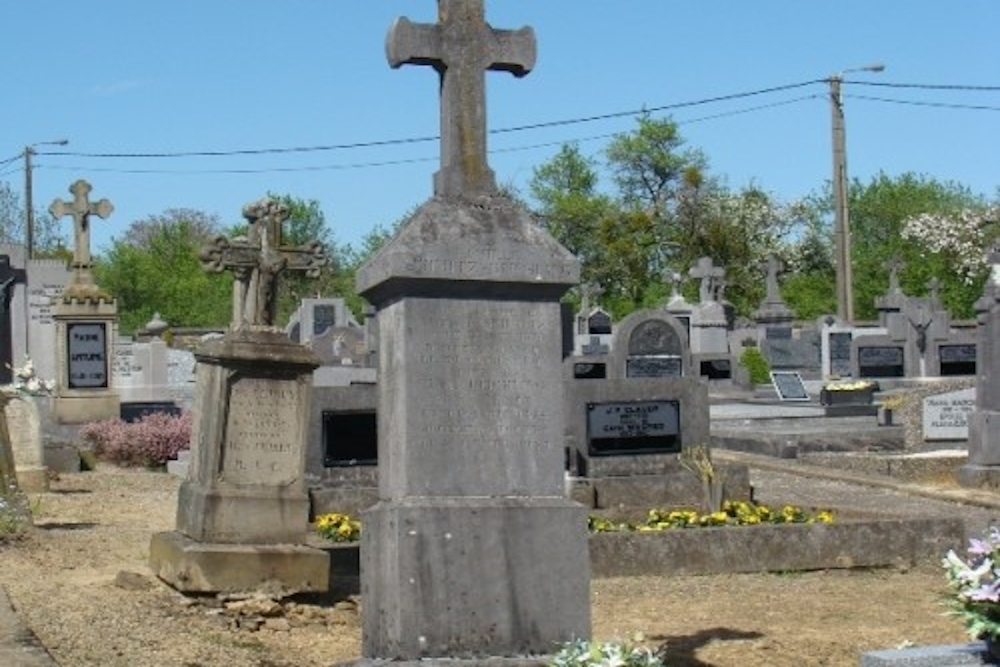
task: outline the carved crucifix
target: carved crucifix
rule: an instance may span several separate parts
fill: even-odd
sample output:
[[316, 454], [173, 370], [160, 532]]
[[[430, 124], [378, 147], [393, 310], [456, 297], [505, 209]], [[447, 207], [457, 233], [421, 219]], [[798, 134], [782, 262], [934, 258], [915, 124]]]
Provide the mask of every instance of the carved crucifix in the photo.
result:
[[493, 29], [485, 20], [484, 0], [438, 0], [439, 24], [416, 24], [401, 16], [393, 25], [387, 38], [386, 48], [388, 61], [394, 69], [406, 64], [432, 66], [440, 76], [441, 116], [441, 167], [434, 179], [434, 195], [450, 197], [490, 194], [496, 191], [495, 177], [487, 162], [485, 81], [484, 70], [505, 71], [522, 78], [532, 70], [536, 57], [536, 43], [533, 30], [529, 26], [516, 31]]
[[313, 278], [317, 277], [327, 261], [322, 245], [314, 240], [298, 247], [282, 246], [282, 226], [290, 217], [289, 207], [272, 199], [264, 199], [244, 207], [243, 214], [248, 222], [248, 233], [245, 239], [231, 239], [221, 236], [201, 250], [200, 257], [202, 266], [206, 271], [219, 272], [227, 269], [232, 271], [236, 279], [234, 291], [233, 329], [248, 326], [272, 326], [276, 315], [278, 276], [285, 271], [300, 271]]
[[109, 200], [103, 199], [95, 203], [91, 203], [88, 198], [93, 187], [85, 180], [77, 180], [69, 188], [70, 193], [74, 195], [73, 201], [69, 203], [56, 198], [48, 209], [56, 220], [70, 214], [74, 220], [74, 237], [75, 242], [73, 264], [74, 268], [88, 270], [92, 267], [92, 261], [90, 249], [89, 215], [96, 215], [102, 219], [107, 219], [113, 211], [113, 206]]
[[721, 284], [725, 275], [725, 269], [714, 266], [713, 260], [709, 257], [702, 257], [697, 261], [696, 265], [689, 270], [689, 276], [700, 280], [699, 298], [701, 303], [706, 303], [721, 298], [719, 291], [720, 285], [724, 290], [724, 285]]

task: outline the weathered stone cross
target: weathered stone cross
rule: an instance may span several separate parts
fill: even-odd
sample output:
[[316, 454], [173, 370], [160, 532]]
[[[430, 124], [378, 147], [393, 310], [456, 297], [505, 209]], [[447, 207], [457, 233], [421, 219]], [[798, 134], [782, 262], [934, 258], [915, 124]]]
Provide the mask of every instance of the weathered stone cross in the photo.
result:
[[765, 302], [772, 303], [781, 301], [781, 296], [778, 281], [778, 275], [784, 270], [784, 266], [780, 259], [773, 255], [769, 255], [766, 261], [761, 264], [766, 273], [766, 293]]
[[484, 0], [438, 0], [439, 24], [415, 24], [404, 17], [398, 18], [390, 30], [386, 45], [388, 61], [394, 69], [406, 64], [433, 66], [440, 76], [441, 116], [441, 167], [434, 178], [434, 195], [452, 197], [491, 194], [497, 190], [494, 173], [488, 166], [484, 70], [507, 71], [520, 78], [527, 75], [535, 65], [536, 45], [533, 29], [527, 27], [514, 31], [493, 29], [485, 20]]
[[942, 281], [937, 276], [933, 276], [926, 285], [928, 290], [932, 307], [940, 307], [940, 289], [944, 286]]
[[670, 268], [666, 268], [662, 274], [662, 279], [669, 284], [671, 293], [669, 297], [670, 301], [675, 301], [681, 298], [681, 287], [683, 283], [683, 276], [678, 272]]
[[70, 186], [69, 190], [74, 196], [73, 202], [68, 203], [56, 198], [49, 208], [49, 212], [57, 219], [67, 215], [72, 215], [74, 220], [74, 227], [75, 245], [73, 263], [74, 268], [81, 269], [90, 269], [92, 265], [90, 246], [89, 215], [96, 215], [102, 219], [106, 219], [114, 211], [113, 206], [109, 200], [102, 199], [96, 203], [90, 203], [88, 197], [93, 188], [86, 180], [77, 180]]
[[200, 256], [202, 266], [206, 271], [219, 272], [228, 269], [232, 271], [236, 279], [234, 290], [233, 328], [238, 329], [247, 326], [272, 326], [276, 315], [278, 276], [284, 271], [301, 271], [310, 277], [317, 277], [327, 261], [322, 245], [314, 240], [298, 247], [281, 246], [282, 224], [290, 218], [291, 212], [287, 206], [272, 199], [264, 199], [244, 207], [243, 214], [249, 224], [247, 239], [229, 239], [223, 236], [216, 237], [210, 245], [202, 249]]
[[581, 312], [588, 316], [593, 305], [599, 305], [596, 300], [600, 298], [604, 293], [604, 289], [597, 283], [585, 283], [580, 287], [581, 297]]
[[717, 288], [725, 275], [725, 269], [721, 267], [715, 267], [712, 259], [706, 256], [699, 259], [694, 267], [689, 270], [689, 275], [693, 278], [700, 279], [699, 299], [701, 303], [705, 303], [716, 300], [717, 293]]
[[884, 264], [889, 271], [889, 293], [901, 292], [899, 281], [899, 272], [905, 267], [905, 263], [898, 257], [893, 257]]

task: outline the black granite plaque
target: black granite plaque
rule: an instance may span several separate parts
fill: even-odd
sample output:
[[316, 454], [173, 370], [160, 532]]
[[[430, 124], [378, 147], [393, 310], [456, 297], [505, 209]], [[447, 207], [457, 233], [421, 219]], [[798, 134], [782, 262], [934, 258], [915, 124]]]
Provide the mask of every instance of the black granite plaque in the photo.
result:
[[976, 344], [939, 345], [940, 365], [940, 375], [945, 376], [973, 375], [977, 373], [976, 357], [977, 353]]
[[831, 375], [843, 376], [850, 376], [852, 372], [851, 365], [851, 350], [852, 334], [849, 332], [831, 332], [828, 336], [829, 362]]
[[700, 364], [700, 375], [711, 380], [731, 379], [732, 375], [731, 361], [728, 359], [711, 359], [707, 360], [702, 360]]
[[770, 340], [788, 340], [792, 338], [792, 328], [787, 326], [771, 326], [765, 328], [765, 337]]
[[375, 465], [377, 461], [377, 421], [375, 412], [348, 412], [322, 411], [322, 434], [324, 458], [324, 465], [328, 467], [338, 467], [364, 465]]
[[598, 310], [589, 317], [587, 322], [588, 334], [595, 335], [599, 335], [610, 334], [612, 326], [611, 316], [602, 310]]
[[336, 325], [336, 309], [334, 305], [328, 304], [318, 304], [313, 307], [313, 334], [317, 335]]
[[809, 395], [805, 388], [801, 377], [798, 372], [786, 371], [774, 371], [770, 373], [773, 385], [780, 399], [784, 401], [806, 401], [810, 400]]
[[607, 375], [606, 368], [606, 364], [602, 363], [588, 363], [580, 362], [574, 364], [574, 379], [606, 379]]
[[858, 347], [858, 364], [860, 377], [904, 377], [904, 352], [901, 346], [872, 346], [870, 347]]
[[109, 381], [105, 323], [70, 323], [66, 325], [67, 335], [68, 383], [70, 389], [84, 388], [88, 389], [107, 388]]
[[626, 378], [648, 378], [681, 377], [683, 373], [681, 358], [676, 356], [660, 356], [656, 357], [630, 357], [626, 359]]
[[588, 448], [590, 456], [605, 456], [681, 452], [679, 400], [612, 403], [587, 403], [587, 430]]
[[679, 356], [682, 352], [681, 338], [670, 323], [663, 320], [651, 319], [637, 325], [631, 334], [628, 343], [627, 351], [630, 356], [659, 355], [664, 356]]

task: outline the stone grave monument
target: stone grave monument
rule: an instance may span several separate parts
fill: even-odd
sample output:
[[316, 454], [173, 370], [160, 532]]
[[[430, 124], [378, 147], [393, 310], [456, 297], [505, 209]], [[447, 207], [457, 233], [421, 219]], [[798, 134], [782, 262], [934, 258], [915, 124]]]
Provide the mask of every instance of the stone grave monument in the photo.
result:
[[580, 310], [575, 317], [574, 348], [574, 354], [585, 356], [596, 356], [606, 354], [610, 351], [608, 345], [612, 332], [612, 319], [610, 314], [601, 308], [597, 300], [603, 293], [603, 289], [597, 284], [584, 284], [580, 288], [582, 298]]
[[963, 486], [1000, 488], [1000, 250], [995, 248], [988, 258], [993, 268], [985, 284], [983, 295], [975, 304], [978, 326], [976, 402], [974, 410], [968, 417], [968, 463], [959, 470], [959, 481]]
[[56, 219], [70, 215], [74, 222], [74, 254], [72, 264], [72, 276], [51, 312], [56, 324], [56, 393], [52, 402], [54, 416], [59, 423], [76, 424], [119, 417], [120, 399], [111, 382], [112, 345], [117, 333], [117, 305], [113, 298], [95, 284], [90, 246], [90, 218], [94, 215], [105, 220], [114, 211], [111, 202], [104, 198], [93, 204], [88, 198], [93, 186], [83, 180], [78, 180], [69, 187], [74, 199], [70, 202], [57, 199], [50, 206], [50, 212]]
[[766, 296], [754, 314], [754, 318], [758, 326], [763, 332], [762, 340], [789, 340], [792, 336], [792, 323], [794, 319], [794, 314], [784, 301], [780, 292], [778, 281], [778, 275], [785, 269], [783, 264], [775, 255], [770, 255], [763, 266], [766, 278]]
[[274, 323], [278, 279], [284, 271], [300, 271], [315, 277], [327, 260], [318, 241], [292, 248], [281, 243], [282, 226], [291, 214], [285, 205], [266, 198], [243, 208], [250, 232], [242, 242], [220, 236], [200, 253], [203, 266], [210, 271], [232, 270], [236, 277], [232, 324], [226, 335], [203, 342], [196, 351], [197, 377], [190, 469], [179, 490], [176, 531], [155, 534], [150, 547], [150, 566], [162, 580], [183, 592], [252, 591], [262, 589], [285, 592], [326, 591], [328, 584], [328, 556], [324, 551], [303, 546], [308, 530], [309, 503], [304, 478], [304, 467], [312, 372], [319, 364], [312, 351], [291, 341]]
[[441, 79], [441, 166], [434, 178], [434, 197], [417, 209], [392, 240], [357, 273], [358, 292], [378, 309], [379, 343], [378, 420], [379, 502], [363, 515], [361, 582], [363, 605], [363, 657], [373, 662], [448, 659], [449, 664], [489, 664], [552, 653], [561, 642], [590, 636], [589, 563], [585, 508], [564, 498], [560, 367], [563, 342], [560, 297], [579, 280], [579, 262], [540, 228], [521, 205], [501, 194], [486, 160], [485, 69], [527, 75], [535, 61], [534, 31], [494, 30], [486, 21], [483, 0], [438, 0], [438, 24], [416, 24], [400, 17], [387, 37], [389, 64], [432, 65]]
[[696, 373], [713, 380], [732, 378], [732, 358], [730, 353], [728, 336], [729, 322], [723, 302], [725, 269], [714, 265], [713, 260], [709, 257], [703, 257], [688, 271], [691, 277], [700, 280], [699, 301], [692, 309], [690, 327], [690, 344]]

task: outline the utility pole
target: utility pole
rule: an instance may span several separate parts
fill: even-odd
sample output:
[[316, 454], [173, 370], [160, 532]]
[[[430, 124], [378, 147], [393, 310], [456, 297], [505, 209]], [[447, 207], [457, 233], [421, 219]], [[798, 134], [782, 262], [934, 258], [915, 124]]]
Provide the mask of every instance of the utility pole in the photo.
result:
[[32, 157], [35, 153], [34, 148], [40, 145], [54, 145], [65, 146], [70, 142], [66, 139], [54, 141], [41, 142], [27, 145], [24, 150], [25, 194], [26, 256], [28, 260], [34, 259], [34, 219], [33, 208]]
[[847, 70], [829, 77], [831, 110], [833, 173], [832, 181], [834, 213], [836, 286], [837, 302], [837, 315], [840, 320], [850, 324], [854, 321], [851, 241], [849, 218], [847, 160], [843, 104], [841, 90], [844, 73], [865, 71], [880, 72], [886, 67], [882, 64], [877, 63], [862, 67]]

